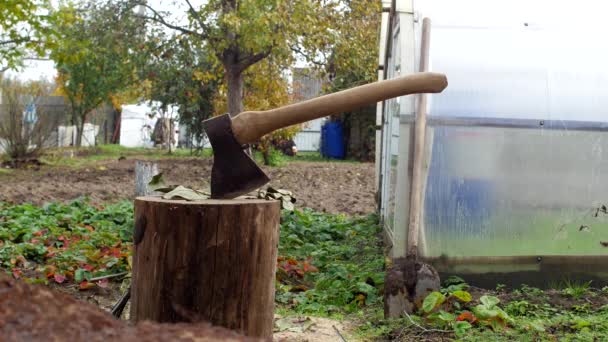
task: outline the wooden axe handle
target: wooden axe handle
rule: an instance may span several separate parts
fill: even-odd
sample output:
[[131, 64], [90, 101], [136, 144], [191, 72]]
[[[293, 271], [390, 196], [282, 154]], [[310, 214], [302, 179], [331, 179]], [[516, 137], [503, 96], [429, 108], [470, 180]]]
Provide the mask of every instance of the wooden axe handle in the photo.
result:
[[334, 114], [345, 112], [387, 99], [417, 93], [440, 93], [447, 85], [447, 79], [445, 75], [437, 73], [424, 72], [394, 79], [377, 82], [349, 89], [267, 111], [249, 111], [240, 113], [232, 119], [232, 128], [237, 141], [242, 144], [253, 143], [266, 134], [278, 129]]

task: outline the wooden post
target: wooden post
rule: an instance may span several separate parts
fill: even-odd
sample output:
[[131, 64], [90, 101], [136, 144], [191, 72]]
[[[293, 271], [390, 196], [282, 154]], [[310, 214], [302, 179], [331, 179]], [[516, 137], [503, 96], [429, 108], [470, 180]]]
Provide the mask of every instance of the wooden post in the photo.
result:
[[135, 219], [131, 315], [132, 321], [151, 320], [161, 322], [172, 322], [206, 320], [213, 324], [235, 330], [249, 336], [267, 338], [272, 337], [274, 310], [274, 293], [280, 210], [280, 202], [255, 199], [211, 200], [192, 202], [177, 200], [164, 200], [158, 197], [138, 197], [135, 201]]
[[149, 189], [148, 185], [152, 178], [159, 173], [158, 164], [153, 162], [141, 161], [136, 161], [135, 172], [135, 185], [136, 187], [135, 192], [135, 196], [145, 196], [153, 194]]

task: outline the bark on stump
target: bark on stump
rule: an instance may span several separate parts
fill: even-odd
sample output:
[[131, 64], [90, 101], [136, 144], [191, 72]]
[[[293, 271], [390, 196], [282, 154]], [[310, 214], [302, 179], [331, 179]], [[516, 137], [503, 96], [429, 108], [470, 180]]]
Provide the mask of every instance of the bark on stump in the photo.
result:
[[174, 200], [164, 200], [158, 197], [138, 197], [135, 201], [135, 219], [131, 315], [132, 321], [150, 320], [160, 322], [172, 322], [206, 320], [213, 324], [235, 330], [249, 336], [266, 338], [272, 336], [273, 324], [275, 279], [280, 213], [280, 203], [276, 201], [250, 199], [236, 200], [210, 200], [194, 202]]

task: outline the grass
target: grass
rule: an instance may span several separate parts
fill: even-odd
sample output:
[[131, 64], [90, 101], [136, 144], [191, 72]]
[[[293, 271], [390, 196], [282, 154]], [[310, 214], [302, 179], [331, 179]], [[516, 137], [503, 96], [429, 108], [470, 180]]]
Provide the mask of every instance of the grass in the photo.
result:
[[[80, 148], [70, 147], [55, 148], [47, 149], [39, 159], [45, 164], [52, 166], [76, 168], [88, 167], [92, 166], [101, 161], [115, 160], [122, 157], [154, 160], [172, 158], [180, 158], [199, 157], [208, 158], [212, 157], [213, 153], [212, 149], [208, 148], [204, 149], [198, 154], [186, 148], [180, 148], [174, 149], [170, 155], [166, 149], [135, 147], [126, 147], [114, 144]], [[300, 152], [295, 156], [291, 157], [283, 154], [276, 150], [271, 151], [270, 166], [275, 167], [281, 167], [288, 163], [297, 162], [335, 162], [358, 163], [358, 161], [349, 159], [341, 160], [322, 157], [319, 152]], [[265, 165], [261, 152], [254, 150], [254, 158], [259, 165]], [[0, 169], [0, 174], [9, 173], [11, 170]]]
[[[190, 149], [177, 148], [173, 150], [170, 155], [166, 149], [148, 148], [134, 148], [117, 145], [99, 145], [94, 147], [76, 148], [60, 148], [47, 150], [45, 154], [40, 159], [45, 163], [54, 166], [85, 167], [93, 164], [99, 161], [114, 160], [121, 157], [130, 158], [154, 159], [177, 158], [184, 158], [197, 156], [191, 153]], [[209, 157], [213, 154], [210, 149], [206, 149], [202, 151], [202, 157]]]
[[319, 152], [311, 152], [305, 151], [307, 152], [298, 152], [296, 156], [291, 157], [289, 156], [284, 156], [286, 160], [293, 162], [338, 162], [355, 163], [359, 163], [359, 161], [352, 159], [335, 159], [323, 157]]
[[[270, 158], [270, 165], [268, 166], [279, 167], [283, 166], [287, 163], [296, 162], [330, 162], [353, 163], [359, 163], [359, 161], [351, 159], [333, 159], [324, 157], [318, 152], [299, 152], [294, 156], [289, 156], [282, 153], [276, 150], [272, 150]], [[259, 165], [264, 165], [264, 160], [261, 152], [255, 150], [254, 157], [256, 161]]]

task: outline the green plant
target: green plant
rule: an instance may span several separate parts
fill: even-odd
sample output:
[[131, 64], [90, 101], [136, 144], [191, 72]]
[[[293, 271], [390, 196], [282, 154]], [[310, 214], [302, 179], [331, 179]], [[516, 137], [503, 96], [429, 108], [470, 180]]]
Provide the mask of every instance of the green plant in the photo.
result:
[[382, 300], [379, 294], [384, 282], [384, 263], [379, 236], [380, 229], [375, 214], [367, 217], [349, 218], [343, 215], [320, 214], [307, 209], [302, 211], [283, 212], [279, 250], [279, 259], [278, 282], [276, 298], [277, 302], [299, 313], [327, 315], [334, 315], [338, 313], [351, 313], [372, 307], [378, 308]]
[[272, 146], [267, 146], [268, 152], [266, 153], [262, 152], [261, 154], [261, 158], [265, 165], [276, 167], [279, 167], [284, 165], [286, 161], [286, 160], [282, 152], [278, 150]]
[[530, 304], [529, 302], [525, 300], [520, 300], [522, 301], [513, 301], [509, 303], [505, 306], [505, 311], [511, 315], [524, 316], [529, 315], [531, 312], [536, 306], [534, 304]]
[[563, 286], [562, 292], [564, 295], [572, 297], [576, 299], [582, 298], [584, 296], [589, 293], [590, 288], [592, 281], [584, 282], [578, 282], [569, 280], [565, 280]]
[[[470, 312], [461, 310], [461, 305], [468, 303], [473, 299], [470, 293], [462, 290], [456, 290], [452, 292], [444, 291], [444, 293], [436, 291], [429, 294], [423, 301], [421, 310], [423, 315], [428, 322], [439, 328], [444, 329], [448, 328], [454, 331], [456, 336], [463, 336], [468, 330], [472, 328], [472, 324], [477, 320]], [[464, 281], [456, 283], [447, 280], [446, 284], [450, 284], [447, 288], [465, 285]], [[448, 312], [453, 311], [454, 313]]]
[[480, 299], [481, 303], [473, 308], [473, 312], [478, 319], [480, 323], [490, 326], [494, 331], [501, 327], [506, 327], [508, 324], [513, 322], [512, 318], [504, 311], [497, 305], [501, 302], [497, 297], [484, 295]]
[[529, 286], [525, 284], [522, 284], [521, 287], [521, 293], [531, 297], [536, 297], [543, 296], [545, 295], [544, 291], [538, 288]]
[[[52, 203], [41, 207], [26, 204], [13, 206], [0, 203], [0, 266], [12, 273], [14, 277], [36, 282], [77, 283], [83, 290], [95, 285], [88, 282], [93, 278], [130, 271], [131, 240], [133, 223], [132, 214], [132, 206], [129, 201], [103, 207], [92, 204], [85, 199], [80, 199], [67, 204]], [[104, 281], [97, 284], [104, 287]]]

